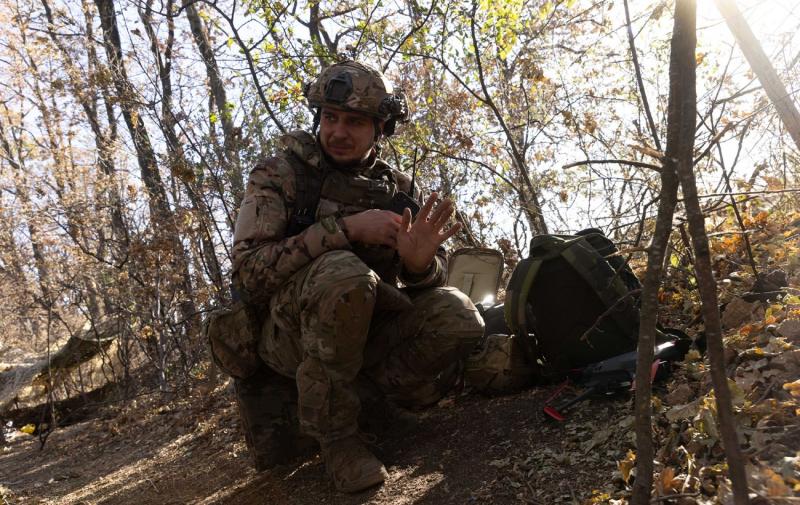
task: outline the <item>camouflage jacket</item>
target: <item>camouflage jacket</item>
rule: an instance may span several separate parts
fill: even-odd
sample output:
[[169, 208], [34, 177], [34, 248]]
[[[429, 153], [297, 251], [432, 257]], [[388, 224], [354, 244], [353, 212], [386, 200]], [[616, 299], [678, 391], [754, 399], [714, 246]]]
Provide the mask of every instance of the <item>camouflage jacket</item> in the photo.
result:
[[[418, 287], [441, 286], [446, 282], [446, 256], [444, 248], [440, 248], [428, 272], [419, 276], [403, 272], [399, 258], [393, 248], [351, 242], [334, 220], [366, 210], [386, 208], [396, 191], [410, 192], [410, 178], [379, 159], [372, 158], [370, 162], [356, 170], [342, 170], [328, 164], [322, 155], [316, 139], [307, 132], [297, 131], [279, 138], [283, 147], [277, 155], [260, 160], [250, 173], [244, 197], [235, 226], [233, 252], [233, 284], [252, 302], [264, 302], [291, 276], [323, 253], [339, 249], [350, 249], [356, 254], [387, 283], [397, 285], [398, 278], [405, 286]], [[299, 234], [287, 238], [287, 227], [294, 211], [296, 190], [296, 177], [293, 163], [304, 163], [307, 177], [324, 177], [315, 222]]]

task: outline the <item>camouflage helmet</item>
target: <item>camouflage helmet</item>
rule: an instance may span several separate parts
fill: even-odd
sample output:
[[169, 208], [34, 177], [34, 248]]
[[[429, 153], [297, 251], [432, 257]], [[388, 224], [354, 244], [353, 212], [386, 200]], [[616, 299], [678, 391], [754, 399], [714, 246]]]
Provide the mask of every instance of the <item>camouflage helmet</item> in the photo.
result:
[[395, 91], [393, 87], [379, 71], [357, 62], [351, 60], [329, 66], [312, 82], [306, 85], [304, 92], [309, 106], [313, 109], [327, 107], [363, 113], [387, 122], [384, 129], [385, 135], [392, 135], [396, 121], [405, 122], [408, 118], [408, 109], [405, 94], [400, 90]]

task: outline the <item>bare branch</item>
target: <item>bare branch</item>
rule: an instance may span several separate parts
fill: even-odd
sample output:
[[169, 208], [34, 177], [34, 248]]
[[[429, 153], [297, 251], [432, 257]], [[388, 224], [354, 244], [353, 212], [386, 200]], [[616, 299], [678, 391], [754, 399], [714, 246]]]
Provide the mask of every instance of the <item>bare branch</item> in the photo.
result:
[[563, 169], [567, 169], [585, 165], [596, 164], [615, 164], [628, 165], [641, 168], [646, 168], [660, 173], [662, 169], [661, 167], [650, 163], [628, 160], [604, 159], [606, 160], [590, 159], [592, 160], [587, 160], [570, 163], [562, 166]]

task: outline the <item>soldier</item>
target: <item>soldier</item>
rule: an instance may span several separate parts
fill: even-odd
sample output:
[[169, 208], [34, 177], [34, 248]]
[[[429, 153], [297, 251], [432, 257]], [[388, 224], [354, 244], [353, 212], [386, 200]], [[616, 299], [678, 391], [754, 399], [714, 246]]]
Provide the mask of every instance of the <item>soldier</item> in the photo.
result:
[[[455, 204], [432, 193], [413, 219], [411, 209], [389, 210], [402, 194], [412, 192], [410, 178], [378, 158], [377, 143], [407, 117], [406, 97], [394, 90], [380, 72], [352, 61], [331, 65], [304, 92], [314, 113], [316, 136], [299, 130], [281, 137], [282, 151], [259, 162], [250, 174], [234, 233], [233, 283], [248, 305], [264, 320], [258, 342], [258, 354], [268, 366], [254, 377], [235, 382], [248, 443], [260, 468], [282, 462], [298, 441], [282, 423], [292, 396], [278, 386], [283, 381], [296, 381], [297, 417], [301, 430], [319, 442], [327, 470], [337, 489], [352, 493], [382, 483], [388, 473], [360, 437], [358, 421], [364, 391], [377, 392], [391, 404], [415, 410], [438, 402], [460, 360], [468, 354], [483, 332], [483, 320], [466, 295], [445, 285], [447, 263], [442, 243], [459, 230], [458, 224], [446, 228]], [[276, 397], [287, 401], [276, 407]]]

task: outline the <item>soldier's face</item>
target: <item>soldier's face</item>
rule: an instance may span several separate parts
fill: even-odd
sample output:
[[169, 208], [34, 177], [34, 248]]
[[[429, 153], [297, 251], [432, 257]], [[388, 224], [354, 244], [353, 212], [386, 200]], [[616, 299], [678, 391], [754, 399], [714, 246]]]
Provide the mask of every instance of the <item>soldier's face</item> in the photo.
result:
[[331, 159], [340, 164], [348, 164], [363, 161], [369, 156], [374, 144], [375, 134], [375, 127], [374, 120], [369, 116], [359, 113], [339, 110], [328, 108], [323, 108], [321, 113], [319, 134], [322, 147]]

